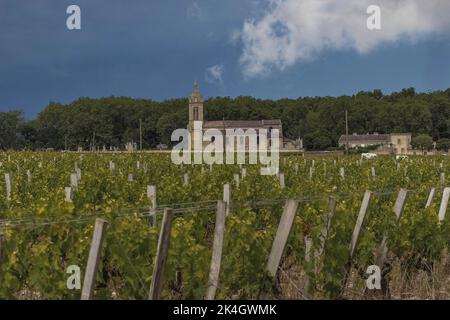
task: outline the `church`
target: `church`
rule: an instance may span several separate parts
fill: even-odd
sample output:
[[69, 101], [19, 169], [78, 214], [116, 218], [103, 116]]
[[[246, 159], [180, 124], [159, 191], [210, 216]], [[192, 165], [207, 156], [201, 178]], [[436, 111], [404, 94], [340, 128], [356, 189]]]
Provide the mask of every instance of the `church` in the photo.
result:
[[279, 142], [280, 150], [298, 150], [301, 146], [300, 140], [298, 141], [283, 137], [282, 124], [281, 119], [269, 120], [229, 120], [205, 121], [204, 116], [204, 100], [200, 92], [199, 93], [198, 83], [195, 83], [193, 91], [189, 99], [189, 119], [188, 130], [191, 137], [194, 137], [194, 123], [198, 128], [199, 122], [201, 123], [203, 132], [201, 134], [202, 137], [205, 130], [212, 129], [216, 129], [222, 132], [224, 136], [227, 129], [244, 129], [242, 130], [254, 129], [258, 132], [259, 129], [266, 129], [268, 133], [269, 138], [271, 130], [278, 129], [280, 134], [280, 140]]

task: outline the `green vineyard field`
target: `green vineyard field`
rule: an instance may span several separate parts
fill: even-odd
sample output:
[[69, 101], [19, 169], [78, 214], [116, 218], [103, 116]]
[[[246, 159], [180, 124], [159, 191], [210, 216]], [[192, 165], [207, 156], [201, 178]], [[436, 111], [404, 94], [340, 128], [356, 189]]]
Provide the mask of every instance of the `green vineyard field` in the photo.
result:
[[[258, 165], [173, 165], [169, 154], [129, 153], [105, 153], [9, 152], [0, 154], [0, 214], [2, 237], [0, 264], [0, 299], [79, 299], [81, 291], [67, 289], [68, 265], [79, 265], [83, 276], [87, 263], [96, 217], [108, 221], [95, 283], [94, 299], [148, 299], [164, 208], [172, 208], [175, 214], [170, 235], [170, 245], [164, 272], [162, 299], [204, 299], [207, 287], [213, 247], [217, 200], [223, 200], [224, 184], [230, 184], [229, 213], [226, 218], [220, 275], [215, 298], [221, 299], [290, 298], [332, 299], [357, 297], [371, 298], [364, 288], [366, 268], [375, 263], [378, 249], [383, 239], [387, 239], [386, 271], [393, 295], [400, 298], [450, 298], [447, 252], [450, 241], [450, 216], [438, 219], [444, 188], [450, 186], [450, 160], [446, 157], [412, 157], [402, 161], [388, 156], [364, 161], [357, 157], [307, 157], [297, 154], [283, 155], [280, 159], [280, 172], [284, 177], [284, 187], [278, 176], [262, 176]], [[267, 263], [287, 198], [297, 200], [298, 208], [275, 279], [267, 272]], [[349, 265], [349, 248], [365, 190], [373, 191], [355, 254]], [[408, 195], [402, 216], [397, 220], [393, 208], [401, 188], [407, 189]], [[336, 204], [326, 237], [320, 236], [328, 222], [330, 196]], [[156, 186], [156, 210], [148, 194], [148, 186]], [[76, 185], [72, 187], [71, 201], [67, 200], [66, 190], [71, 184], [71, 175], [77, 176]], [[435, 188], [435, 195], [430, 205], [426, 207], [431, 188]], [[424, 274], [426, 279], [414, 293], [415, 284]], [[153, 225], [152, 213], [157, 215]]]

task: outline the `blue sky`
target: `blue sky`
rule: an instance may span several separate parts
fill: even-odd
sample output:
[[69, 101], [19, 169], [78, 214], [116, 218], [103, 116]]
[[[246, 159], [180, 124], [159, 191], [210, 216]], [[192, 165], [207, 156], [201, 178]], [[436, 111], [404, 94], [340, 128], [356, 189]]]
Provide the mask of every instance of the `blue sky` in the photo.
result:
[[[266, 0], [80, 0], [0, 0], [0, 111], [15, 109], [23, 110], [27, 118], [33, 118], [51, 101], [68, 103], [80, 97], [127, 96], [160, 100], [187, 96], [191, 92], [193, 82], [197, 80], [205, 97], [250, 95], [261, 98], [273, 98], [351, 94], [363, 90], [381, 89], [385, 92], [396, 91], [406, 87], [414, 87], [420, 91], [450, 88], [450, 29], [447, 23], [450, 7], [445, 0], [433, 0], [436, 10], [423, 7], [419, 0], [399, 0], [402, 6], [391, 7], [386, 0], [381, 0], [383, 29], [375, 33], [364, 29], [367, 16], [363, 9], [364, 0], [335, 1], [336, 5], [331, 5], [331, 0], [276, 0], [271, 4]], [[81, 30], [69, 31], [66, 27], [66, 8], [71, 4], [80, 5], [82, 25]], [[327, 7], [312, 7], [313, 1], [327, 3]]]

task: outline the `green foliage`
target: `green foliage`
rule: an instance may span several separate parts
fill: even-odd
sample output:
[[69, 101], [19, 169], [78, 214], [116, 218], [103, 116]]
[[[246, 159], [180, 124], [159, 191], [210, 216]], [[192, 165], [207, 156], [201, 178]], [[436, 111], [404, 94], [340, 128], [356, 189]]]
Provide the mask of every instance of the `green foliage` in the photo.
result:
[[[403, 264], [415, 266], [420, 261], [439, 262], [441, 251], [449, 245], [450, 218], [439, 224], [437, 216], [442, 193], [439, 189], [432, 207], [424, 208], [430, 187], [439, 185], [441, 171], [450, 176], [450, 161], [445, 157], [411, 157], [398, 166], [394, 157], [381, 157], [360, 163], [358, 156], [338, 158], [329, 157], [308, 159], [294, 154], [280, 158], [281, 170], [285, 175], [286, 188], [281, 189], [276, 176], [260, 176], [258, 165], [247, 166], [247, 176], [237, 189], [232, 175], [240, 172], [237, 165], [214, 165], [212, 172], [204, 166], [180, 166], [172, 164], [169, 154], [98, 154], [52, 153], [11, 152], [0, 154], [0, 174], [10, 173], [13, 180], [12, 200], [5, 198], [5, 184], [0, 182], [0, 218], [7, 222], [4, 232], [3, 259], [0, 265], [0, 299], [34, 296], [51, 299], [79, 299], [80, 291], [66, 289], [68, 265], [79, 265], [83, 273], [87, 260], [95, 217], [103, 217], [109, 223], [96, 282], [95, 298], [108, 299], [144, 299], [148, 296], [161, 221], [159, 214], [157, 227], [150, 227], [149, 215], [141, 215], [151, 206], [145, 190], [148, 185], [156, 185], [159, 206], [211, 201], [213, 207], [192, 209], [176, 217], [173, 224], [162, 295], [163, 299], [180, 298], [203, 299], [206, 289], [212, 251], [215, 216], [214, 201], [222, 198], [223, 184], [230, 183], [233, 206], [226, 222], [222, 262], [217, 297], [225, 299], [257, 298], [262, 292], [272, 293], [274, 282], [266, 272], [267, 261], [282, 213], [283, 198], [302, 199], [282, 260], [282, 265], [289, 274], [289, 265], [303, 268], [310, 277], [310, 292], [317, 297], [336, 298], [340, 291], [349, 253], [349, 246], [364, 190], [392, 191], [375, 194], [366, 218], [354, 262], [363, 269], [374, 262], [374, 251], [386, 235], [389, 249]], [[305, 264], [306, 254], [302, 239], [312, 238], [312, 253], [320, 247], [319, 235], [326, 224], [324, 217], [330, 211], [325, 199], [331, 193], [338, 204], [324, 246], [324, 254]], [[392, 209], [399, 188], [412, 189], [402, 219], [397, 223]], [[64, 201], [64, 187], [68, 185], [76, 163], [83, 174], [71, 204]], [[174, 289], [176, 271], [182, 274], [182, 293]], [[189, 173], [190, 185], [183, 186], [183, 173]], [[109, 171], [109, 161], [115, 161], [115, 173]], [[313, 177], [308, 176], [313, 159], [315, 167]], [[345, 179], [338, 174], [341, 167], [345, 169]], [[374, 178], [370, 173], [372, 165], [378, 174]], [[133, 173], [134, 181], [126, 181], [129, 173]], [[26, 170], [31, 172], [31, 182], [27, 180]], [[140, 169], [135, 165], [140, 160]]]
[[433, 145], [433, 141], [432, 137], [426, 134], [422, 134], [415, 137], [413, 138], [411, 143], [414, 148], [423, 150], [427, 150], [431, 149]]
[[[360, 92], [353, 96], [327, 97], [307, 97], [295, 99], [266, 100], [249, 97], [216, 97], [205, 100], [205, 120], [245, 120], [282, 119], [284, 136], [293, 139], [304, 138], [306, 149], [321, 150], [338, 146], [338, 139], [345, 131], [345, 110], [349, 111], [349, 131], [362, 133], [373, 132], [385, 133], [410, 132], [414, 136], [421, 134], [428, 134], [435, 140], [450, 138], [450, 90], [427, 93], [417, 93], [412, 87], [385, 96], [379, 89], [372, 92]], [[153, 148], [159, 143], [171, 144], [171, 133], [176, 128], [185, 128], [188, 121], [188, 99], [173, 99], [160, 102], [122, 97], [107, 97], [99, 99], [81, 98], [67, 105], [52, 102], [39, 114], [36, 120], [28, 122], [22, 119], [20, 113], [0, 113], [1, 132], [0, 145], [1, 149], [44, 148], [64, 149], [66, 145], [69, 149], [74, 150], [79, 146], [84, 148], [110, 146], [122, 149], [127, 142], [140, 142], [139, 120], [142, 120], [143, 148]]]
[[8, 112], [0, 112], [0, 149], [24, 148], [34, 141], [34, 133], [31, 127], [24, 121], [22, 113], [17, 111], [12, 111]]
[[446, 138], [444, 138], [437, 141], [436, 148], [439, 150], [446, 151], [450, 150], [450, 139]]

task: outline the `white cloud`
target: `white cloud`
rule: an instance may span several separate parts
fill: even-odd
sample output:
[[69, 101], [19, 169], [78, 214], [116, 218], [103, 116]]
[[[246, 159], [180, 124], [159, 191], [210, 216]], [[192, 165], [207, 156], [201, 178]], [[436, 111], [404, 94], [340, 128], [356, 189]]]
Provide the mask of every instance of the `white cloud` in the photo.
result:
[[[239, 61], [243, 66], [244, 76], [248, 78], [269, 74], [273, 68], [282, 70], [300, 61], [309, 61], [326, 50], [353, 50], [361, 54], [369, 52], [381, 44], [394, 42], [405, 39], [409, 41], [416, 41], [435, 32], [446, 31], [450, 29], [450, 0], [444, 0], [296, 0], [269, 0], [269, 9], [259, 20], [246, 20], [239, 34], [239, 38], [243, 45], [243, 51]], [[373, 31], [368, 30], [366, 23], [368, 16], [366, 10], [372, 3], [381, 7], [381, 30]]]
[[202, 9], [197, 2], [192, 2], [188, 7], [187, 12], [187, 16], [190, 18], [200, 18], [202, 15]]
[[222, 84], [223, 82], [224, 65], [216, 64], [206, 69], [205, 75], [205, 79], [207, 82], [214, 83]]

